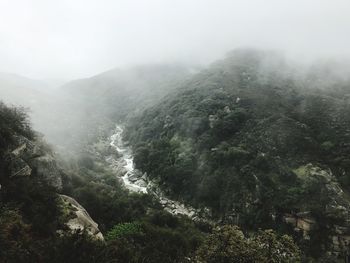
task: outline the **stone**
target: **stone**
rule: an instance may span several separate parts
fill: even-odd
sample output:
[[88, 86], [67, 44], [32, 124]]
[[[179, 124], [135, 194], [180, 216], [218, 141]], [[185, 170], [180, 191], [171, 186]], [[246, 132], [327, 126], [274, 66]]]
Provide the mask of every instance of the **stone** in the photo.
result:
[[147, 187], [147, 183], [143, 180], [141, 179], [138, 180], [134, 183], [141, 187]]
[[283, 216], [283, 221], [288, 224], [295, 226], [297, 225], [297, 220], [294, 216], [290, 214], [287, 214]]
[[59, 195], [63, 203], [63, 208], [70, 211], [64, 211], [65, 213], [74, 214], [74, 217], [69, 219], [66, 223], [67, 227], [71, 230], [71, 232], [81, 231], [85, 230], [91, 236], [98, 240], [104, 240], [103, 234], [99, 231], [98, 225], [90, 216], [86, 210], [76, 200], [71, 197], [64, 195]]
[[24, 167], [17, 171], [13, 172], [11, 172], [11, 176], [9, 177], [20, 177], [24, 176], [22, 177], [30, 176], [32, 171], [32, 169], [27, 165], [24, 166]]
[[209, 124], [210, 128], [214, 128], [215, 125], [218, 120], [218, 116], [216, 115], [209, 115], [208, 120], [209, 120]]
[[225, 106], [224, 109], [225, 114], [226, 113], [230, 113], [231, 111], [230, 107], [229, 106]]
[[27, 146], [27, 144], [23, 143], [25, 144], [23, 144], [11, 152], [15, 157], [18, 157], [23, 153]]

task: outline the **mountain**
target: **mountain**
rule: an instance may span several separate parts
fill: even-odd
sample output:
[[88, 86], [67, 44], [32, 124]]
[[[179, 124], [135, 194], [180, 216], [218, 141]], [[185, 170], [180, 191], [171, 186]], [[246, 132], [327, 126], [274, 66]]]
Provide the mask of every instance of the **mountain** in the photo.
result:
[[50, 142], [54, 142], [52, 134], [54, 134], [58, 127], [57, 122], [57, 118], [59, 118], [61, 109], [65, 107], [58, 107], [63, 104], [59, 97], [55, 94], [52, 87], [45, 81], [35, 80], [14, 74], [0, 73], [0, 100], [10, 105], [24, 108], [28, 113], [30, 117], [30, 121], [33, 125], [34, 129], [46, 135]]
[[178, 83], [188, 76], [190, 71], [187, 67], [179, 65], [158, 64], [156, 65], [148, 65], [138, 66], [123, 70], [118, 69], [114, 69], [86, 79], [75, 80], [61, 87], [61, 90], [65, 92], [68, 96], [72, 96], [78, 99], [84, 109], [86, 114], [103, 116], [112, 118], [116, 120], [124, 118], [128, 115], [139, 112], [144, 108], [151, 105], [171, 90], [175, 88]]
[[326, 253], [342, 258], [349, 250], [347, 246], [350, 235], [349, 215], [350, 203], [350, 143], [350, 82], [346, 70], [339, 65], [321, 64], [305, 67], [292, 63], [276, 52], [252, 50], [237, 50], [232, 52], [223, 60], [217, 62], [184, 82], [179, 89], [171, 93], [154, 106], [147, 109], [139, 115], [129, 119], [125, 135], [133, 148], [135, 156], [135, 165], [172, 197], [199, 207], [208, 207], [217, 221], [230, 224], [237, 224], [247, 231], [270, 228], [291, 234], [296, 238], [306, 254], [316, 258], [325, 257]]
[[[112, 170], [105, 160], [106, 156], [90, 154], [78, 155], [66, 162], [58, 157], [40, 135], [33, 131], [28, 121], [26, 113], [21, 108], [9, 107], [0, 102], [0, 262], [52, 262], [56, 263], [65, 262], [77, 263], [82, 262], [185, 262], [189, 256], [193, 255], [204, 235], [194, 223], [186, 218], [176, 217], [164, 211], [159, 203], [150, 196], [131, 194], [123, 187], [116, 177], [116, 172]], [[272, 252], [277, 255], [286, 251], [292, 253], [293, 259], [300, 254], [294, 244], [290, 242], [291, 248]], [[262, 258], [266, 254], [260, 248]], [[249, 254], [256, 250], [248, 249]], [[278, 246], [282, 242], [277, 240]]]
[[[300, 262], [300, 252], [290, 236], [296, 240], [302, 251], [302, 260], [331, 262], [347, 258], [349, 254], [350, 226], [350, 174], [349, 144], [350, 128], [350, 82], [347, 64], [320, 61], [309, 67], [292, 62], [276, 51], [234, 50], [224, 59], [197, 73], [178, 65], [145, 65], [122, 70], [116, 69], [88, 78], [70, 82], [57, 89], [47, 90], [44, 83], [12, 75], [0, 75], [1, 99], [30, 107], [34, 126], [44, 133], [48, 141], [56, 145], [55, 151], [33, 130], [23, 109], [0, 105], [0, 246], [7, 248], [0, 251], [0, 258], [16, 262], [62, 262], [68, 257], [74, 262], [108, 262], [113, 259], [122, 262], [231, 262], [232, 258], [247, 262]], [[204, 218], [173, 215], [164, 210], [164, 202], [152, 194], [129, 194], [118, 175], [128, 175], [124, 165], [132, 165], [139, 171], [131, 179], [135, 181], [139, 175], [145, 184], [180, 208], [193, 207], [193, 211], [203, 211]], [[120, 150], [132, 148], [122, 159], [110, 144], [110, 136], [117, 123], [124, 128], [123, 141], [120, 135]], [[58, 149], [63, 153], [60, 157], [54, 153]]]
[[105, 72], [89, 78], [71, 81], [60, 87], [51, 88], [46, 81], [34, 80], [13, 74], [0, 74], [0, 97], [3, 102], [17, 106], [25, 107], [29, 114], [34, 129], [44, 134], [49, 143], [54, 144], [57, 150], [65, 154], [69, 151], [78, 152], [90, 142], [100, 136], [104, 135], [104, 131], [109, 131], [115, 126], [115, 122], [121, 121], [126, 116], [139, 112], [146, 107], [152, 105], [170, 90], [175, 88], [178, 82], [190, 74], [187, 67], [178, 65], [160, 65], [145, 65], [123, 70], [116, 69]]
[[41, 101], [44, 100], [47, 95], [45, 92], [46, 85], [42, 82], [37, 80], [30, 79], [25, 77], [13, 74], [0, 73], [0, 93], [1, 99], [7, 103], [32, 109], [33, 113], [37, 114], [39, 112]]
[[118, 69], [111, 70], [97, 75], [90, 78], [75, 80], [68, 83], [57, 89], [57, 98], [60, 102], [56, 103], [59, 113], [53, 116], [60, 121], [44, 134], [50, 134], [49, 140], [55, 144], [74, 151], [79, 151], [87, 145], [107, 135], [115, 127], [116, 123], [124, 120], [127, 116], [131, 116], [140, 112], [147, 107], [153, 105], [171, 90], [175, 89], [180, 81], [190, 75], [188, 68], [184, 66], [160, 64], [158, 65], [144, 65], [122, 70]]

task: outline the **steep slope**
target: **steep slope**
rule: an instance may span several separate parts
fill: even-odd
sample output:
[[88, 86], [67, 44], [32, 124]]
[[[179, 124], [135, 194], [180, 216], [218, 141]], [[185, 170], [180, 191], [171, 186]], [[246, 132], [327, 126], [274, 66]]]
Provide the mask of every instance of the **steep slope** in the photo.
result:
[[64, 133], [63, 126], [66, 130], [69, 128], [67, 117], [68, 116], [75, 116], [71, 114], [74, 104], [71, 99], [64, 98], [54, 89], [44, 81], [30, 79], [19, 75], [0, 73], [0, 99], [7, 104], [24, 108], [30, 117], [30, 120], [35, 130], [45, 134], [47, 140], [52, 143], [57, 143]]
[[94, 116], [97, 115], [115, 119], [122, 118], [131, 113], [141, 111], [145, 106], [149, 106], [175, 87], [179, 81], [186, 77], [190, 73], [186, 67], [173, 65], [145, 65], [123, 70], [114, 69], [87, 79], [76, 80], [64, 85], [61, 89], [69, 95], [79, 99], [80, 104], [87, 114]]
[[0, 101], [0, 246], [0, 262], [45, 262], [44, 257], [50, 257], [49, 248], [54, 246], [55, 242], [68, 236], [75, 235], [78, 229], [81, 233], [86, 230], [87, 234], [98, 239], [104, 239], [96, 224], [90, 217], [84, 208], [72, 198], [56, 194], [62, 189], [62, 171], [57, 162], [54, 154], [48, 145], [44, 142], [40, 136], [33, 131], [28, 123], [26, 114], [20, 108], [7, 107]]
[[141, 111], [144, 107], [152, 105], [168, 92], [176, 87], [178, 81], [186, 77], [190, 73], [186, 67], [173, 65], [145, 65], [123, 70], [116, 69], [85, 79], [72, 81], [58, 88], [52, 89], [43, 81], [34, 80], [13, 74], [0, 73], [0, 98], [6, 103], [26, 108], [30, 116], [34, 129], [44, 134], [47, 140], [63, 152], [71, 151], [78, 152], [88, 144], [103, 135], [104, 131], [108, 130], [126, 116]]
[[310, 240], [304, 243], [304, 251], [316, 257], [323, 251], [330, 251], [339, 257], [348, 251], [349, 228], [348, 223], [350, 204], [348, 195], [350, 174], [349, 155], [350, 107], [349, 103], [350, 81], [342, 74], [337, 74], [320, 66], [307, 70], [298, 70], [276, 53], [251, 50], [239, 50], [233, 52], [224, 60], [216, 63], [187, 81], [181, 89], [169, 95], [157, 105], [131, 120], [125, 134], [134, 148], [136, 167], [144, 172], [171, 196], [197, 205], [210, 207], [214, 215], [223, 222], [239, 224], [246, 229], [273, 227], [286, 231], [298, 230], [300, 240]]
[[45, 91], [47, 88], [46, 84], [42, 82], [37, 80], [33, 80], [25, 77], [13, 74], [0, 73], [0, 99], [8, 104], [10, 104], [27, 108], [30, 108], [30, 113], [32, 117], [34, 124], [40, 126], [40, 119], [42, 119], [42, 108], [48, 99], [49, 101], [49, 95]]

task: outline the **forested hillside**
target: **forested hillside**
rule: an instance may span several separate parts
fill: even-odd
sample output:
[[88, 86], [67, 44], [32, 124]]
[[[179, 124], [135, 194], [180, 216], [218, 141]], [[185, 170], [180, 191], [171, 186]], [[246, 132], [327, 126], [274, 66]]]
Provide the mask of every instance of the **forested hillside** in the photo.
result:
[[[64, 106], [55, 117], [56, 126], [50, 127], [58, 137], [49, 137], [61, 147], [58, 155], [31, 126], [24, 110], [1, 105], [1, 221], [2, 227], [0, 243], [6, 248], [0, 256], [9, 261], [58, 262], [69, 257], [68, 262], [107, 262], [112, 259], [118, 262], [231, 262], [234, 257], [243, 262], [293, 262], [315, 260], [327, 262], [347, 258], [350, 230], [348, 221], [350, 205], [349, 148], [350, 125], [349, 108], [349, 80], [341, 65], [320, 64], [307, 68], [291, 63], [278, 53], [253, 50], [235, 50], [225, 58], [196, 74], [190, 74], [183, 67], [145, 66], [123, 71], [114, 70], [89, 79], [76, 81], [63, 86], [52, 109], [57, 110]], [[134, 163], [147, 183], [169, 198], [205, 211], [205, 216], [196, 218], [176, 215], [164, 211], [164, 204], [156, 195], [131, 193], [126, 190], [120, 177], [124, 175], [123, 164], [116, 170], [107, 161], [110, 156], [119, 157], [111, 148], [109, 138], [116, 122], [126, 126], [123, 135], [133, 149]], [[301, 250], [294, 244], [291, 236], [296, 240]], [[75, 227], [82, 226], [83, 232]], [[262, 249], [268, 245], [270, 250]]]
[[247, 230], [256, 230], [260, 228], [272, 228], [295, 235], [306, 253], [314, 257], [324, 257], [326, 251], [342, 258], [346, 254], [349, 235], [348, 223], [350, 203], [349, 199], [350, 181], [349, 138], [350, 134], [350, 81], [339, 65], [319, 64], [309, 68], [296, 67], [277, 53], [252, 50], [238, 50], [229, 54], [227, 58], [214, 64], [183, 83], [180, 89], [170, 94], [157, 105], [148, 109], [141, 115], [131, 119], [125, 134], [134, 149], [136, 166], [143, 171], [172, 197], [186, 201], [198, 207], [209, 207], [216, 219], [224, 223], [237, 224]]
[[225, 262], [235, 258], [241, 262], [268, 262], [273, 259], [283, 262], [300, 261], [300, 251], [290, 237], [279, 235], [269, 230], [244, 235], [238, 227], [212, 225], [200, 220], [193, 221], [184, 216], [175, 216], [165, 211], [157, 199], [150, 195], [132, 194], [125, 189], [105, 160], [110, 151], [108, 144], [98, 143], [88, 145], [86, 151], [70, 161], [62, 160], [43, 139], [41, 135], [32, 130], [27, 115], [23, 109], [5, 106], [1, 102], [0, 107], [0, 246], [0, 261], [8, 263], [31, 262], [136, 262]]
[[52, 89], [42, 81], [34, 80], [13, 74], [0, 73], [0, 92], [1, 100], [7, 104], [26, 108], [34, 129], [44, 134], [49, 143], [54, 144], [56, 149], [65, 156], [69, 152], [79, 153], [88, 145], [110, 132], [116, 122], [120, 122], [127, 116], [131, 116], [140, 112], [148, 106], [152, 105], [170, 91], [177, 87], [178, 83], [190, 75], [188, 68], [180, 65], [161, 64], [157, 65], [147, 65], [137, 66], [126, 69], [115, 69], [87, 78], [72, 81], [58, 88]]
[[[194, 249], [198, 247], [203, 235], [198, 228], [188, 220], [174, 217], [162, 211], [159, 205], [149, 197], [138, 195], [130, 195], [120, 184], [111, 170], [96, 157], [86, 155], [67, 163], [59, 159], [37, 133], [32, 130], [24, 109], [8, 107], [1, 103], [0, 108], [0, 235], [0, 262], [111, 262], [181, 262], [184, 257], [194, 253]], [[99, 231], [96, 224], [89, 216], [85, 208], [98, 223], [103, 235]], [[83, 207], [72, 198], [61, 193], [71, 195], [84, 205]]]
[[86, 146], [108, 134], [115, 126], [115, 122], [122, 122], [126, 116], [132, 116], [141, 112], [147, 107], [153, 105], [158, 101], [166, 94], [177, 87], [178, 83], [184, 79], [189, 75], [189, 71], [185, 66], [160, 64], [161, 65], [146, 65], [134, 67], [127, 69], [114, 69], [88, 78], [72, 81], [64, 85], [57, 90], [57, 97], [55, 103], [48, 105], [58, 112], [54, 115], [59, 119], [59, 125], [55, 122], [52, 127], [48, 126], [45, 134], [48, 134], [49, 141], [64, 148], [63, 152], [71, 151], [75, 152], [79, 152]]
[[186, 78], [189, 74], [189, 70], [186, 66], [166, 64], [160, 64], [158, 65], [145, 65], [132, 67], [128, 69], [116, 69], [105, 72], [89, 78], [78, 80], [68, 83], [61, 88], [67, 95], [75, 97], [81, 105], [80, 109], [85, 110], [85, 114], [89, 116], [107, 117], [115, 120], [119, 120], [129, 114], [141, 111], [146, 107], [151, 105], [177, 86], [179, 82]]
[[72, 1], [18, 0], [0, 0], [0, 263], [350, 263], [350, 0], [321, 1], [235, 0], [146, 0], [76, 0]]

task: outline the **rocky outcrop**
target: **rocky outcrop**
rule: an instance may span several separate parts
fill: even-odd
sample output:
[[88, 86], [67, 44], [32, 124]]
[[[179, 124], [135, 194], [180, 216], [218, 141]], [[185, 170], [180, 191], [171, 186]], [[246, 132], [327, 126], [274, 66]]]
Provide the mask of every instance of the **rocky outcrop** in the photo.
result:
[[298, 232], [302, 232], [303, 236], [304, 239], [309, 240], [310, 238], [309, 234], [310, 230], [312, 230], [316, 223], [316, 220], [311, 216], [310, 212], [300, 212], [302, 213], [290, 214], [285, 214], [283, 217], [283, 221], [288, 224], [293, 226], [295, 231]]
[[20, 137], [18, 138], [19, 144], [20, 145], [16, 148], [10, 153], [8, 159], [9, 157], [10, 163], [9, 162], [11, 174], [10, 172], [10, 178], [16, 177], [29, 176], [31, 175], [32, 171], [32, 169], [25, 160], [27, 155], [31, 155], [27, 152], [31, 152], [33, 148], [34, 150], [33, 143], [24, 137]]
[[80, 231], [85, 231], [94, 238], [98, 240], [104, 240], [103, 234], [99, 231], [98, 225], [90, 216], [83, 206], [82, 206], [74, 199], [68, 196], [64, 195], [59, 195], [61, 202], [61, 206], [66, 222], [66, 226], [73, 232]]
[[17, 138], [18, 143], [18, 147], [12, 150], [8, 156], [11, 173], [10, 178], [20, 177], [27, 176], [31, 176], [34, 169], [35, 170], [35, 174], [45, 179], [47, 183], [57, 189], [61, 189], [62, 185], [62, 181], [59, 169], [54, 158], [53, 153], [49, 149], [45, 149], [45, 143], [40, 141], [40, 137], [36, 142], [31, 141], [24, 137], [22, 136]]
[[350, 255], [350, 230], [348, 227], [336, 226], [335, 227], [335, 232], [333, 236], [331, 237], [332, 247], [331, 245], [332, 251], [328, 254], [334, 254], [338, 256], [343, 255]]
[[20, 158], [15, 158], [11, 161], [10, 165], [11, 169], [10, 176], [10, 178], [17, 177], [30, 176], [32, 172], [32, 168], [23, 160]]
[[[325, 208], [324, 214], [333, 215], [337, 217], [337, 221], [344, 222], [340, 225], [329, 225], [329, 232], [332, 233], [329, 237], [329, 249], [328, 254], [337, 256], [338, 257], [345, 255], [350, 255], [350, 203], [349, 199], [345, 194], [336, 178], [332, 173], [330, 169], [323, 169], [315, 165], [309, 163], [309, 164], [302, 166], [295, 170], [295, 173], [304, 185], [317, 185], [320, 192], [329, 199]], [[314, 218], [310, 212], [300, 212], [296, 214], [285, 214], [283, 217], [284, 222], [294, 226], [295, 231], [303, 231], [303, 239], [309, 239], [309, 233], [319, 222]]]
[[153, 195], [159, 202], [162, 206], [164, 210], [174, 215], [184, 215], [190, 218], [195, 221], [204, 221], [208, 223], [214, 223], [211, 221], [212, 215], [208, 208], [198, 209], [195, 208], [178, 201], [172, 200], [166, 197], [164, 193], [160, 190], [156, 183], [152, 182], [149, 182], [147, 189], [148, 193], [149, 194]]
[[210, 128], [214, 128], [214, 127], [218, 121], [219, 119], [217, 115], [209, 115], [208, 118]]

